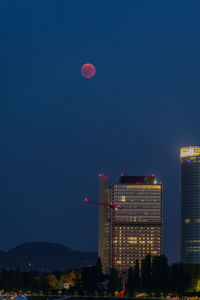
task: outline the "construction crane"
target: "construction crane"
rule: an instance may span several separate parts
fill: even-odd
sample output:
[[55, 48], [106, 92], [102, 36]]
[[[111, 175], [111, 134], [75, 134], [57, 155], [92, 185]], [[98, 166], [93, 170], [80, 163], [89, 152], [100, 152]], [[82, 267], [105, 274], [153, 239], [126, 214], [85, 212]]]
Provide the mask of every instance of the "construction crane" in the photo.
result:
[[116, 210], [124, 208], [120, 205], [121, 204], [116, 205], [112, 202], [107, 203], [109, 204], [102, 202], [93, 201], [86, 199], [88, 198], [84, 198], [84, 203], [92, 204], [96, 205], [100, 205], [110, 207], [111, 209], [115, 209]]

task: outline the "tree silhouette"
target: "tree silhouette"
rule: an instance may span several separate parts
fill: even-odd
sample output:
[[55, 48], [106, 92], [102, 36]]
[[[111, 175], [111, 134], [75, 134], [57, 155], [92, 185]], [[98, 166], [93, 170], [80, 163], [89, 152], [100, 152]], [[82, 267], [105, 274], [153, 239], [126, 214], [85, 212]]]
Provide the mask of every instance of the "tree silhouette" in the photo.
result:
[[143, 290], [149, 294], [151, 293], [151, 285], [152, 287], [151, 279], [151, 255], [148, 254], [142, 261], [141, 272], [141, 281]]
[[152, 264], [152, 288], [154, 292], [159, 293], [162, 291], [166, 291], [167, 289], [167, 281], [168, 265], [167, 258], [163, 255], [159, 256], [155, 256], [153, 259]]
[[140, 286], [140, 275], [139, 264], [139, 260], [136, 260], [135, 266], [134, 269], [135, 286], [135, 289], [138, 290], [139, 290]]
[[121, 285], [121, 278], [119, 276], [117, 271], [113, 268], [112, 267], [110, 274], [108, 282], [108, 292], [112, 294], [113, 296], [114, 294], [114, 292], [118, 291], [120, 289]]
[[135, 280], [134, 271], [132, 267], [130, 267], [128, 271], [127, 286], [126, 286], [128, 294], [130, 295], [128, 296], [133, 296], [135, 291]]

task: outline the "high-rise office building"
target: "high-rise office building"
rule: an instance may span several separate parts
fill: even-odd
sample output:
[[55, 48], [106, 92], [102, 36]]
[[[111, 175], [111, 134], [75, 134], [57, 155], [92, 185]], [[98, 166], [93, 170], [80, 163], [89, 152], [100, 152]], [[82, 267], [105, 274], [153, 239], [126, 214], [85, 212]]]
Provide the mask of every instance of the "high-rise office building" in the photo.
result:
[[157, 181], [154, 175], [150, 176], [127, 176], [121, 175], [120, 182], [111, 186], [108, 185], [108, 177], [101, 173], [99, 180], [100, 184], [99, 211], [99, 254], [102, 260], [103, 269], [106, 273], [112, 267], [116, 268], [121, 273], [126, 273], [129, 267], [134, 266], [137, 259], [141, 262], [144, 257], [148, 254], [155, 255], [160, 255], [162, 252], [162, 223], [163, 219], [162, 210], [162, 183]]
[[191, 263], [200, 264], [200, 147], [184, 147], [180, 149], [181, 171], [181, 261], [184, 263]]

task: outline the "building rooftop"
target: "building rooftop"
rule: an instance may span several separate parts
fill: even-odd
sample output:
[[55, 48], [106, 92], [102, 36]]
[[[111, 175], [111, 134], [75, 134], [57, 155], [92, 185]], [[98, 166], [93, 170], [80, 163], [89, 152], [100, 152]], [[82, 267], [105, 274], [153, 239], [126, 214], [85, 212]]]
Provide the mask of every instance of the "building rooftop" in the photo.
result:
[[200, 147], [198, 146], [190, 146], [188, 147], [184, 147], [180, 148], [180, 158], [189, 157], [196, 156], [200, 156]]

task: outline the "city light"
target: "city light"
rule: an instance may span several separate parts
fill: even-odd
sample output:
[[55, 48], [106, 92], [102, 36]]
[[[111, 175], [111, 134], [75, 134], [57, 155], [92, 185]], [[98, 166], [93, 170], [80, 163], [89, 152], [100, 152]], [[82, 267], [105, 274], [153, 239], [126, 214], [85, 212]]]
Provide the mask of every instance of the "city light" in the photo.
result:
[[180, 157], [182, 158], [186, 157], [199, 156], [200, 154], [200, 147], [193, 147], [189, 146], [191, 147], [184, 147], [180, 149]]

